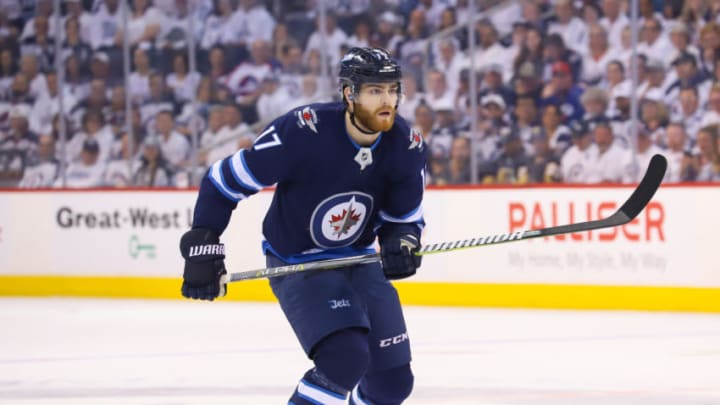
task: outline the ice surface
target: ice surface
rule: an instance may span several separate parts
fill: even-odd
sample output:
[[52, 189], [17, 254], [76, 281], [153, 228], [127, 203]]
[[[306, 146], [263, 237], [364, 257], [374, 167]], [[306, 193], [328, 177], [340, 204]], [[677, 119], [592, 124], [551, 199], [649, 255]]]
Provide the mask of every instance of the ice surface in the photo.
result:
[[[225, 302], [0, 298], [0, 404], [111, 405], [251, 404], [256, 405], [285, 404], [299, 377], [310, 367], [277, 305]], [[464, 405], [469, 404], [588, 404], [637, 405], [720, 404], [720, 316], [711, 314], [632, 312], [507, 310], [407, 307], [406, 314], [414, 355], [415, 391], [406, 404]]]

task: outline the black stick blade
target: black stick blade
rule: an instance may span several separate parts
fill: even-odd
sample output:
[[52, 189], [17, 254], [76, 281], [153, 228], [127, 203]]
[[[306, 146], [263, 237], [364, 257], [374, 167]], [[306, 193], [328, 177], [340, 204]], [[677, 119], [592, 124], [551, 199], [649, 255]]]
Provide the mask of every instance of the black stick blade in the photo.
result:
[[628, 217], [628, 221], [634, 219], [644, 208], [652, 198], [659, 187], [665, 175], [667, 167], [667, 161], [665, 157], [659, 154], [657, 154], [652, 157], [647, 170], [643, 178], [637, 188], [619, 210]]

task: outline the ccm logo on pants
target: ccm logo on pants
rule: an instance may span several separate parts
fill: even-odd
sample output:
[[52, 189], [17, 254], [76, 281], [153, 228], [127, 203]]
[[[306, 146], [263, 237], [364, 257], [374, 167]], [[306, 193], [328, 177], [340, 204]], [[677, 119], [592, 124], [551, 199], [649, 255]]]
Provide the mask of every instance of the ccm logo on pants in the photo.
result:
[[408, 340], [408, 336], [407, 332], [401, 334], [394, 337], [380, 340], [379, 346], [382, 348], [401, 343]]

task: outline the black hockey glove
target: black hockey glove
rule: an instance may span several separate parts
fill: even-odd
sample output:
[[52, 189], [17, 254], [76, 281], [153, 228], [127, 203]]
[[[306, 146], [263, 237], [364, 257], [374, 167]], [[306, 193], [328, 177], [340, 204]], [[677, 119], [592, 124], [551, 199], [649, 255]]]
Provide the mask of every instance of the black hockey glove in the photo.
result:
[[219, 237], [214, 231], [206, 229], [192, 229], [184, 234], [181, 239], [180, 246], [181, 254], [185, 260], [182, 289], [183, 297], [211, 301], [226, 294], [226, 283], [223, 276], [227, 273], [224, 263], [224, 245], [219, 243]]
[[420, 237], [416, 225], [392, 225], [381, 228], [379, 236], [380, 251], [384, 273], [387, 279], [400, 279], [409, 277], [415, 274], [417, 269], [421, 264], [422, 257], [414, 254], [420, 249]]

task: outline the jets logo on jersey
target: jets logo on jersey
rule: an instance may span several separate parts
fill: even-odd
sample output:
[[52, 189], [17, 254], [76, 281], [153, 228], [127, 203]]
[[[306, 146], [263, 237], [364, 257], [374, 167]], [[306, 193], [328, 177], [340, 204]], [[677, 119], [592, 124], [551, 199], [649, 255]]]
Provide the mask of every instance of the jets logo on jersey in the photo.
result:
[[337, 248], [351, 245], [359, 238], [367, 223], [373, 207], [373, 199], [370, 195], [359, 192], [349, 192], [334, 195], [322, 201], [315, 209], [310, 221], [311, 236], [316, 245], [322, 248]]
[[419, 130], [415, 128], [412, 128], [410, 132], [410, 142], [411, 142], [408, 148], [409, 149], [418, 148], [422, 151], [423, 143], [423, 139], [421, 134]]
[[318, 133], [316, 125], [318, 121], [315, 111], [311, 107], [306, 107], [301, 110], [296, 111], [296, 115], [298, 118], [298, 126], [301, 128], [307, 126], [314, 132]]

